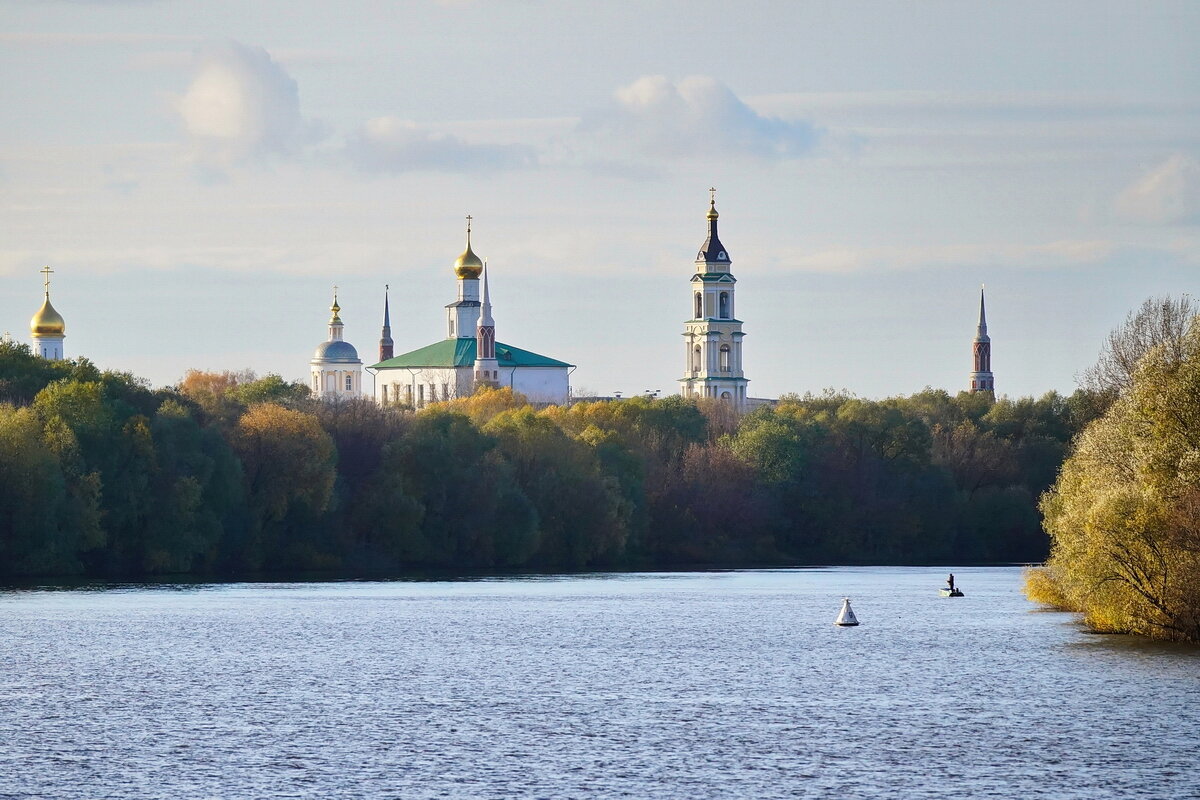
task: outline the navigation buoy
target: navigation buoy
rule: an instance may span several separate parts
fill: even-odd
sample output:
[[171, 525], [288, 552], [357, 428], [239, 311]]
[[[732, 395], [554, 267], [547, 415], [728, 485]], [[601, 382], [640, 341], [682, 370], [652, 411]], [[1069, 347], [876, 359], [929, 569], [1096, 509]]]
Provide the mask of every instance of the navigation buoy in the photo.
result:
[[843, 604], [840, 612], [835, 622], [836, 626], [842, 626], [846, 627], [860, 625], [851, 607], [849, 598], [843, 598]]

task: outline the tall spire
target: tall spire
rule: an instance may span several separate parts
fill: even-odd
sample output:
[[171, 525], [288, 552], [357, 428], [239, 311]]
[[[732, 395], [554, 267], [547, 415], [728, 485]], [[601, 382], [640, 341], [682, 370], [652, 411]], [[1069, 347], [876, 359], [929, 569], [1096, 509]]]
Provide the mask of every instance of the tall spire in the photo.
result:
[[987, 328], [985, 310], [985, 306], [984, 293], [985, 287], [981, 284], [980, 307], [979, 320], [977, 328], [977, 336], [986, 337], [987, 335]]
[[482, 275], [482, 292], [481, 313], [479, 322], [479, 326], [494, 326], [494, 321], [491, 314], [491, 308], [488, 278], [487, 263], [485, 259]]
[[476, 328], [475, 387], [482, 385], [497, 386], [499, 382], [498, 365], [495, 355], [495, 325], [492, 317], [488, 279], [487, 262], [483, 261], [482, 275], [483, 290], [480, 313]]
[[970, 393], [985, 392], [994, 393], [994, 377], [991, 366], [991, 344], [987, 329], [985, 310], [984, 287], [981, 285], [979, 317], [977, 332], [972, 344], [973, 360], [973, 370], [970, 376]]
[[379, 347], [379, 359], [381, 362], [392, 358], [394, 354], [394, 343], [391, 335], [389, 301], [389, 285], [385, 285], [385, 305], [383, 322]]

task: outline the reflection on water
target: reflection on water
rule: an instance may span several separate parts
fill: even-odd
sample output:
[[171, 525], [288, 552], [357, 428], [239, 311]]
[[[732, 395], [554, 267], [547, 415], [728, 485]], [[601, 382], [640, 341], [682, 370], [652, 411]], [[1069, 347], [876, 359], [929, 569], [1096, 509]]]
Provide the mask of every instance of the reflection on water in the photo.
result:
[[[443, 582], [122, 586], [103, 590], [0, 592], [0, 797], [111, 798], [244, 797], [621, 797], [648, 798], [745, 797], [1186, 797], [1200, 795], [1200, 780], [1193, 768], [1200, 718], [1200, 650], [1082, 632], [1070, 615], [1037, 612], [1021, 597], [1019, 568], [955, 569], [965, 599], [939, 598], [940, 569], [890, 568], [544, 577]], [[862, 626], [846, 630], [832, 625], [844, 594], [851, 597]]]

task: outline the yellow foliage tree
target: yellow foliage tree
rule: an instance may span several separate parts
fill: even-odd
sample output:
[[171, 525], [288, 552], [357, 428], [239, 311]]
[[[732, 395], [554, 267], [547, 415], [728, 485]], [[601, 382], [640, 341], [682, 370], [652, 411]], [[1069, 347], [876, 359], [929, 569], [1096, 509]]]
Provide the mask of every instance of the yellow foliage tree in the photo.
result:
[[1129, 387], [1103, 417], [1085, 429], [1052, 490], [1043, 498], [1042, 507], [1052, 542], [1051, 556], [1042, 571], [1033, 573], [1027, 583], [1029, 596], [1083, 613], [1088, 624], [1096, 630], [1137, 633], [1160, 638], [1200, 641], [1200, 327], [1194, 325], [1183, 341], [1182, 352], [1161, 347], [1151, 350], [1140, 362]]

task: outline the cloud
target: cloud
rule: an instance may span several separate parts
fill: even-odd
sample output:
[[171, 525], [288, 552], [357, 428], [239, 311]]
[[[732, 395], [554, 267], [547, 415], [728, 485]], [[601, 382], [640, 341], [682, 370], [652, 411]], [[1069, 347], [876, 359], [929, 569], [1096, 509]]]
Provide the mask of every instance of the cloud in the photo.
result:
[[344, 152], [355, 165], [368, 172], [451, 171], [513, 169], [535, 166], [537, 162], [535, 149], [526, 145], [514, 144], [474, 144], [447, 133], [435, 132], [394, 116], [385, 116], [370, 120], [349, 138]]
[[205, 46], [196, 53], [192, 80], [186, 92], [174, 101], [174, 106], [193, 144], [197, 160], [204, 166], [226, 166], [272, 154], [292, 154], [305, 142], [314, 138], [317, 127], [301, 118], [297, 83], [264, 48], [228, 42]]
[[1191, 223], [1200, 220], [1200, 162], [1188, 155], [1176, 153], [1140, 177], [1118, 195], [1114, 204], [1117, 215], [1129, 221], [1153, 224]]
[[609, 107], [584, 118], [579, 132], [592, 139], [602, 151], [625, 153], [632, 151], [654, 158], [681, 158], [715, 156], [746, 156], [768, 160], [792, 159], [808, 154], [818, 138], [817, 130], [807, 122], [785, 120], [760, 114], [736, 96], [727, 86], [709, 76], [691, 76], [674, 83], [662, 75], [640, 77], [631, 84], [617, 89]]

